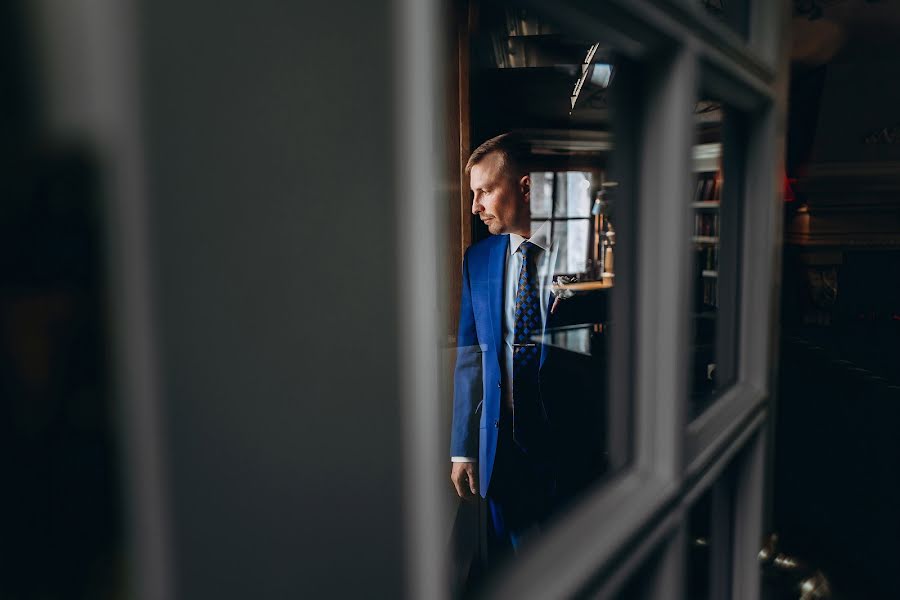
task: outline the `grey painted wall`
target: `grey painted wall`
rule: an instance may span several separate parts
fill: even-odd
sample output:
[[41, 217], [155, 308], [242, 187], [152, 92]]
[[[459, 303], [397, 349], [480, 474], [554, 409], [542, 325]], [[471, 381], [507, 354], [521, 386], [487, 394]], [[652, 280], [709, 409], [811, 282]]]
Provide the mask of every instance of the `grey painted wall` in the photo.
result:
[[333, 1], [325, 3], [150, 0], [141, 2], [142, 96], [146, 142], [149, 227], [160, 359], [164, 463], [173, 538], [175, 590], [181, 598], [320, 597], [400, 597], [402, 581], [401, 528], [401, 429], [397, 377], [395, 232], [390, 3]]

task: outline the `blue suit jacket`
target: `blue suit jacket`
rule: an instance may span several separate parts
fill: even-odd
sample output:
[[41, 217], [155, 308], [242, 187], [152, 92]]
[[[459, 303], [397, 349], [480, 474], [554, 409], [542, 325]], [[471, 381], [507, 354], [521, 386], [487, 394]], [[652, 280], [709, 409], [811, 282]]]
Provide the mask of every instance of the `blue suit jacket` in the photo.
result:
[[[497, 446], [501, 401], [504, 340], [502, 331], [504, 316], [503, 312], [504, 278], [509, 245], [509, 235], [493, 235], [469, 247], [465, 255], [463, 265], [459, 327], [457, 341], [457, 357], [454, 378], [454, 401], [451, 437], [451, 456], [479, 457], [479, 489], [482, 496], [486, 495], [491, 477]], [[545, 351], [542, 345], [540, 365], [544, 365]], [[548, 308], [552, 296], [548, 295]]]

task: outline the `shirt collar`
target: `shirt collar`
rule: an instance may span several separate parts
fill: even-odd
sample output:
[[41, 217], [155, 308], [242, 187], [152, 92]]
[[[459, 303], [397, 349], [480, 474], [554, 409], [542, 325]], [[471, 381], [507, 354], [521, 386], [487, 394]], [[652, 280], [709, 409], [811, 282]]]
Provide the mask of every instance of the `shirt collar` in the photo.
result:
[[[527, 241], [528, 241], [546, 251], [550, 249], [550, 230], [549, 221], [545, 221], [540, 224]], [[522, 236], [514, 233], [509, 233], [509, 250], [511, 255], [515, 254], [519, 247], [527, 239]]]

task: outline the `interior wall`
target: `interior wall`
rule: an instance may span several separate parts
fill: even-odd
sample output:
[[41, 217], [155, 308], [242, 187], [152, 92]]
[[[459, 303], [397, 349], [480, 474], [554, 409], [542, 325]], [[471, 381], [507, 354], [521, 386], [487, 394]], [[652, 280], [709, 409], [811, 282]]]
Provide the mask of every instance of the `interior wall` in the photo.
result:
[[156, 295], [165, 461], [170, 506], [176, 595], [185, 598], [313, 597], [364, 597], [372, 589], [385, 598], [402, 596], [402, 496], [400, 399], [397, 392], [396, 230], [411, 225], [395, 217], [393, 134], [391, 2], [192, 2], [155, 0], [141, 3], [142, 75], [150, 217], [148, 225]]

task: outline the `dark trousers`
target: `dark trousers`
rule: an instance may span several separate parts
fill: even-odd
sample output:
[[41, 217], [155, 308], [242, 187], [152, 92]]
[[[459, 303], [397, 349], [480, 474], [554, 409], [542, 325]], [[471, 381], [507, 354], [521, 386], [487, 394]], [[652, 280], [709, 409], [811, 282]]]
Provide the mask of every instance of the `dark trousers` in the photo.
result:
[[490, 482], [486, 497], [488, 517], [488, 549], [494, 558], [489, 558], [489, 562], [494, 564], [496, 556], [502, 557], [518, 550], [527, 538], [539, 532], [552, 512], [557, 500], [557, 487], [556, 474], [549, 456], [533, 448], [522, 448], [513, 437], [512, 416], [505, 407], [501, 414], [497, 452]]

